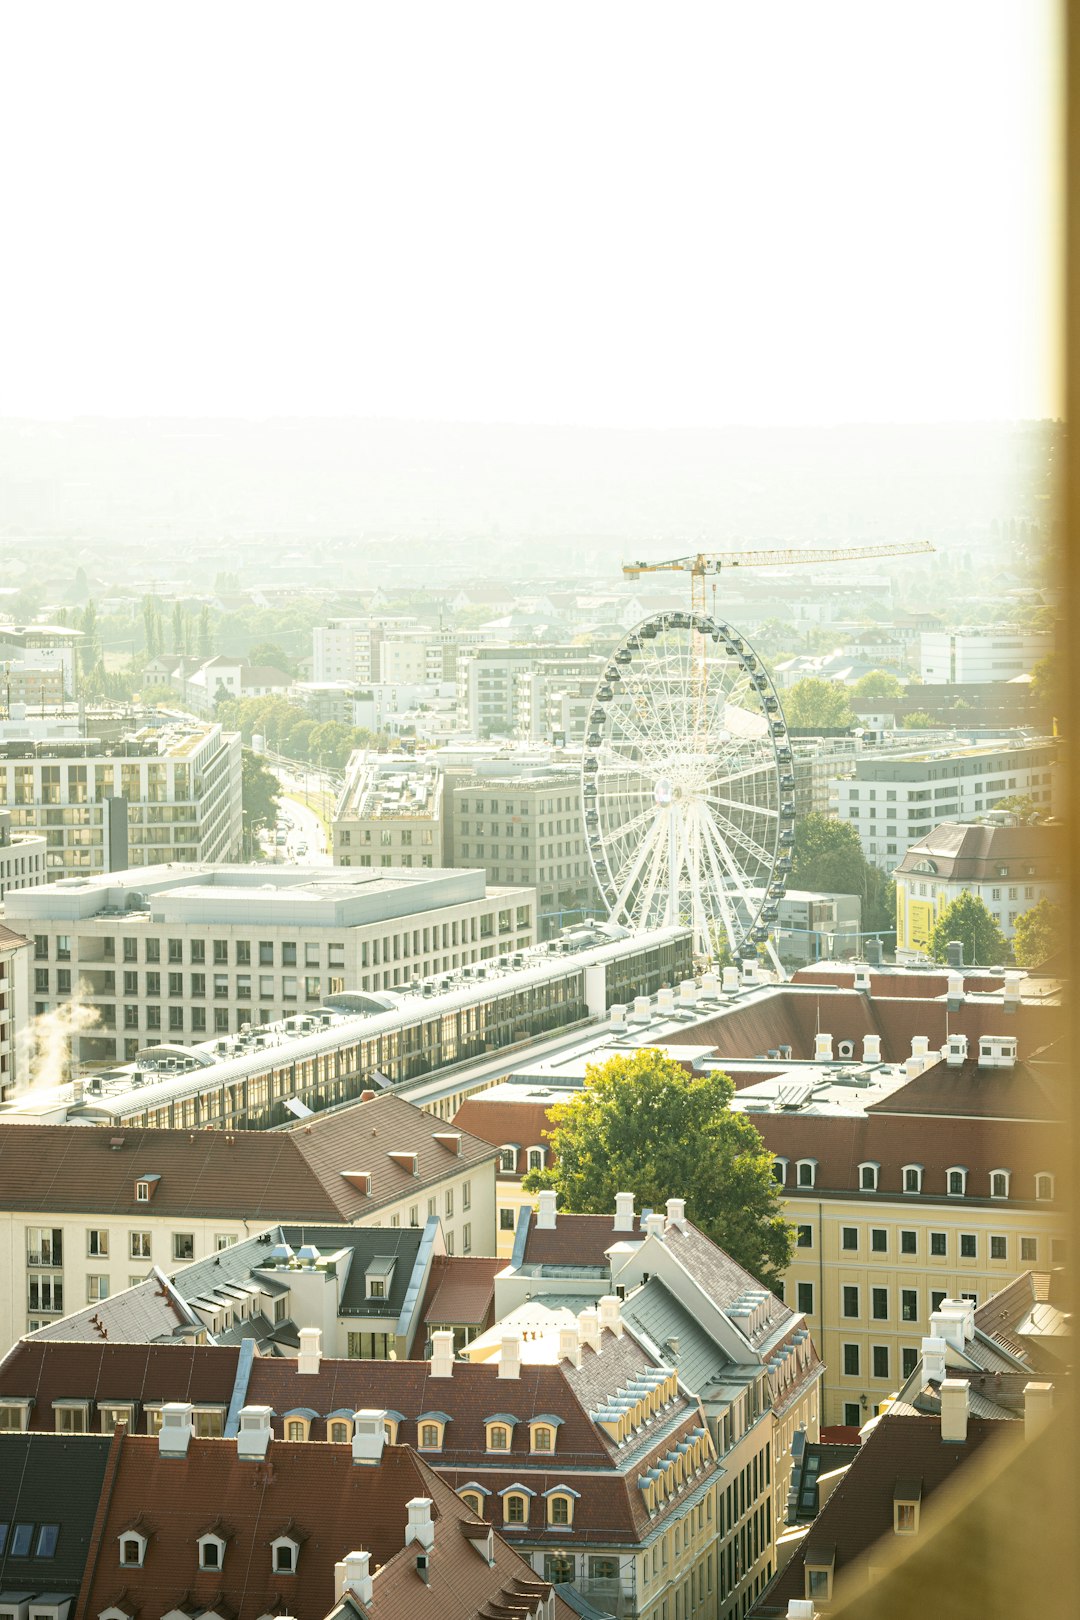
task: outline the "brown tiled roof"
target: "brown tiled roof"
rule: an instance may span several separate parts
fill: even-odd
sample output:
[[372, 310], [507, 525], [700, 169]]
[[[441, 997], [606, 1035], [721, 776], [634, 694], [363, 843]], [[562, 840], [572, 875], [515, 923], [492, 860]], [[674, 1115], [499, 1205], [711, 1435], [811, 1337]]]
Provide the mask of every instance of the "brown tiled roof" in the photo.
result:
[[837, 1578], [872, 1547], [880, 1537], [892, 1534], [894, 1489], [898, 1480], [922, 1481], [922, 1512], [929, 1497], [958, 1473], [985, 1442], [1004, 1433], [1010, 1426], [994, 1420], [969, 1418], [966, 1444], [943, 1443], [937, 1418], [886, 1415], [876, 1424], [808, 1532], [806, 1541], [794, 1552], [787, 1566], [750, 1611], [752, 1618], [786, 1615], [789, 1598], [804, 1599], [805, 1569], [809, 1550], [822, 1548], [835, 1553], [835, 1573]]
[[[1034, 1201], [1036, 1173], [1060, 1170], [1061, 1131], [1052, 1124], [1027, 1124], [1005, 1121], [875, 1114], [868, 1110], [865, 1116], [843, 1117], [795, 1113], [748, 1115], [771, 1152], [794, 1163], [801, 1158], [817, 1159], [816, 1187], [800, 1190], [790, 1169], [785, 1189], [787, 1196], [817, 1198], [824, 1191], [859, 1192], [859, 1164], [866, 1160], [880, 1163], [878, 1195], [895, 1196], [903, 1191], [902, 1168], [909, 1163], [924, 1165], [923, 1195], [908, 1195], [914, 1207], [928, 1198], [945, 1200], [948, 1167], [967, 1167], [967, 1199], [990, 1199], [990, 1171], [1000, 1168], [1011, 1169], [1010, 1196], [1013, 1201]], [[964, 1200], [953, 1199], [959, 1209]]]
[[27, 937], [13, 930], [4, 924], [0, 922], [0, 951], [15, 949], [30, 942]]
[[[712, 1302], [725, 1311], [748, 1292], [761, 1293], [761, 1283], [689, 1221], [684, 1227], [672, 1226], [665, 1231], [664, 1244]], [[801, 1323], [795, 1312], [775, 1295], [769, 1293], [766, 1298], [763, 1323], [750, 1342], [757, 1346], [789, 1326], [793, 1330]]]
[[945, 1116], [975, 1120], [998, 1119], [1052, 1122], [1064, 1118], [1065, 1108], [1054, 1067], [1019, 1062], [1012, 1068], [980, 1067], [976, 1058], [970, 1058], [955, 1068], [940, 1060], [878, 1102], [867, 1105], [870, 1113]]
[[[33, 1339], [17, 1341], [0, 1363], [0, 1397], [34, 1397], [28, 1426], [35, 1430], [54, 1430], [53, 1401], [83, 1398], [97, 1404], [158, 1402], [176, 1400], [227, 1406], [233, 1389], [239, 1352], [236, 1347], [86, 1343]], [[134, 1422], [139, 1426], [142, 1414], [137, 1409]], [[100, 1427], [91, 1417], [91, 1428]]]
[[[487, 1143], [462, 1133], [460, 1157], [433, 1139], [443, 1123], [399, 1096], [383, 1093], [370, 1101], [318, 1116], [284, 1131], [197, 1131], [0, 1123], [0, 1207], [13, 1210], [104, 1213], [133, 1216], [142, 1212], [178, 1217], [243, 1216], [251, 1220], [356, 1221], [385, 1203], [401, 1199], [451, 1175], [493, 1160], [496, 1151]], [[150, 1204], [135, 1202], [135, 1182], [140, 1176], [159, 1175]], [[405, 1149], [417, 1152], [416, 1176], [388, 1156]], [[370, 1172], [370, 1194], [365, 1194], [342, 1173], [359, 1170]]]
[[603, 1266], [606, 1252], [615, 1242], [639, 1240], [644, 1235], [635, 1216], [635, 1230], [631, 1232], [615, 1232], [614, 1227], [615, 1215], [609, 1214], [558, 1214], [554, 1230], [539, 1230], [534, 1216], [529, 1223], [524, 1256], [525, 1264], [574, 1264], [584, 1266]]
[[[169, 1611], [186, 1595], [200, 1608], [249, 1620], [273, 1611], [317, 1620], [334, 1609], [334, 1565], [352, 1550], [370, 1551], [374, 1600], [364, 1608], [373, 1620], [414, 1620], [424, 1614], [443, 1620], [474, 1620], [491, 1606], [527, 1596], [533, 1609], [551, 1590], [496, 1533], [493, 1566], [477, 1552], [467, 1531], [476, 1522], [452, 1489], [407, 1446], [386, 1447], [379, 1466], [354, 1467], [349, 1446], [274, 1443], [265, 1464], [240, 1461], [233, 1441], [193, 1439], [185, 1459], [160, 1458], [156, 1439], [132, 1435], [122, 1439], [115, 1484], [99, 1534], [96, 1563], [84, 1583], [75, 1620], [101, 1613], [124, 1587], [127, 1612], [155, 1615]], [[417, 1546], [403, 1546], [410, 1499], [430, 1497], [435, 1533], [426, 1586], [416, 1570]], [[233, 1531], [220, 1570], [199, 1571], [196, 1540], [207, 1524], [208, 1502]], [[119, 1568], [116, 1538], [139, 1513], [149, 1541], [143, 1568]], [[280, 1575], [272, 1571], [270, 1542], [288, 1531], [302, 1543], [294, 1575]]]
[[517, 1173], [523, 1173], [527, 1166], [524, 1151], [531, 1147], [545, 1146], [545, 1164], [551, 1164], [550, 1149], [546, 1148], [549, 1131], [548, 1103], [532, 1101], [513, 1102], [496, 1100], [488, 1101], [481, 1093], [463, 1102], [454, 1117], [454, 1127], [471, 1132], [474, 1136], [497, 1147], [514, 1143], [519, 1147]]
[[483, 1257], [438, 1255], [433, 1260], [430, 1297], [424, 1317], [425, 1324], [447, 1324], [477, 1326], [482, 1329], [494, 1320], [494, 1278], [506, 1263], [501, 1260]]
[[939, 824], [908, 847], [898, 869], [906, 874], [917, 871], [920, 863], [929, 859], [933, 861], [938, 877], [953, 882], [982, 882], [1002, 881], [998, 868], [1003, 862], [1009, 869], [1003, 880], [1013, 882], [1021, 876], [1044, 881], [1060, 876], [1065, 852], [1063, 824], [1003, 826], [987, 823], [944, 822]]

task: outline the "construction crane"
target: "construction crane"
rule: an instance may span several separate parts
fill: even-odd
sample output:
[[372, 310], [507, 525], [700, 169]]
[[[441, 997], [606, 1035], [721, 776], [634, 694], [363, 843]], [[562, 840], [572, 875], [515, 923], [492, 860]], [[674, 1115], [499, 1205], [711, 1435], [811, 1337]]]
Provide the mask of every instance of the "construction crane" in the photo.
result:
[[793, 565], [853, 561], [933, 552], [936, 548], [928, 541], [910, 541], [850, 548], [764, 550], [744, 550], [725, 552], [701, 552], [678, 558], [656, 562], [636, 562], [623, 565], [623, 574], [629, 578], [638, 578], [641, 574], [665, 571], [689, 572], [691, 576], [691, 606], [693, 612], [704, 614], [706, 609], [705, 576], [711, 574], [719, 575], [725, 568], [768, 566], [785, 567]]

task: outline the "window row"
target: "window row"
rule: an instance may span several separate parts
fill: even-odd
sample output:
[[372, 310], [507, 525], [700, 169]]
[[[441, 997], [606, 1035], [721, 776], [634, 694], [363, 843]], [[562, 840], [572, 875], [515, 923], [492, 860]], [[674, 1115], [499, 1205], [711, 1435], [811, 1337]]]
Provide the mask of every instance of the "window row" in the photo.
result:
[[[572, 1528], [574, 1521], [575, 1502], [580, 1499], [580, 1493], [565, 1484], [557, 1484], [538, 1494], [523, 1484], [514, 1484], [494, 1494], [501, 1503], [501, 1516], [503, 1527], [521, 1527], [529, 1525], [534, 1519], [533, 1501], [537, 1501], [541, 1509], [542, 1521], [553, 1528]], [[468, 1508], [480, 1519], [486, 1519], [485, 1499], [493, 1494], [475, 1481], [459, 1489], [459, 1494]]]
[[[968, 1193], [969, 1169], [964, 1166], [949, 1166], [945, 1172], [944, 1189], [947, 1197], [965, 1197]], [[859, 1191], [873, 1192], [894, 1190], [883, 1187], [880, 1178], [881, 1166], [878, 1161], [863, 1161], [858, 1165]], [[921, 1195], [924, 1189], [925, 1166], [913, 1163], [902, 1166], [900, 1174], [900, 1187], [904, 1194]], [[818, 1161], [815, 1157], [796, 1160], [794, 1186], [807, 1191], [817, 1186]], [[1004, 1200], [1010, 1197], [1012, 1172], [1004, 1167], [990, 1171], [989, 1177], [989, 1197]], [[1032, 1180], [1032, 1190], [1035, 1201], [1051, 1202], [1055, 1195], [1055, 1178], [1053, 1172], [1036, 1172]], [[780, 1186], [788, 1186], [790, 1159], [776, 1155], [773, 1162], [773, 1177]]]
[[[217, 1521], [217, 1525], [196, 1538], [197, 1562], [200, 1571], [219, 1571], [224, 1568], [228, 1546], [233, 1534]], [[119, 1563], [122, 1568], [141, 1568], [145, 1565], [151, 1537], [139, 1529], [137, 1524], [119, 1534]], [[296, 1573], [301, 1543], [287, 1536], [280, 1536], [269, 1542], [271, 1572], [276, 1575]]]
[[[202, 966], [209, 962], [216, 966], [260, 966], [295, 966], [322, 967], [325, 948], [325, 966], [345, 967], [345, 942], [323, 945], [317, 941], [254, 941], [242, 939], [232, 941], [231, 958], [228, 939], [212, 939], [210, 955], [204, 938], [172, 939], [143, 938], [141, 957], [138, 937], [122, 937], [120, 959], [126, 964], [137, 964], [140, 960], [151, 967], [160, 964]], [[48, 961], [52, 955], [58, 961], [70, 961], [72, 953], [71, 935], [56, 934], [51, 953], [49, 935], [35, 935], [35, 961]], [[117, 959], [115, 938], [93, 936], [80, 943], [80, 954], [84, 948], [95, 953], [96, 961], [85, 960], [84, 966], [94, 966], [98, 960], [106, 963]]]
[[[26, 1229], [27, 1267], [59, 1268], [63, 1263], [64, 1243], [63, 1229], [30, 1227]], [[109, 1229], [89, 1229], [85, 1233], [87, 1258], [109, 1258], [113, 1235]], [[143, 1230], [128, 1232], [127, 1257], [136, 1260], [151, 1260], [153, 1251], [153, 1233]], [[172, 1259], [190, 1259], [194, 1257], [194, 1233], [173, 1233], [172, 1238]], [[237, 1240], [233, 1234], [219, 1233], [215, 1235], [214, 1248], [219, 1252], [233, 1245]], [[136, 1187], [136, 1201], [148, 1202], [150, 1198], [149, 1182], [137, 1182]]]

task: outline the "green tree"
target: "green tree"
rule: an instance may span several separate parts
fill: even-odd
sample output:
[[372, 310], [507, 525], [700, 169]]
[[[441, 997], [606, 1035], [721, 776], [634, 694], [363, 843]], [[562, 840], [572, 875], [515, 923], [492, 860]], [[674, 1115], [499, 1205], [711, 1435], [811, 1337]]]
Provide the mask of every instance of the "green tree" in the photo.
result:
[[148, 659], [158, 657], [163, 650], [160, 615], [158, 604], [152, 596], [148, 595], [143, 598], [142, 611], [146, 652]]
[[197, 635], [197, 656], [204, 661], [210, 659], [213, 655], [213, 642], [209, 606], [203, 603], [199, 613]]
[[88, 598], [79, 620], [78, 626], [82, 632], [79, 654], [81, 667], [84, 679], [84, 688], [89, 694], [91, 674], [102, 660], [102, 646], [98, 627], [96, 606], [92, 598]]
[[250, 849], [253, 845], [255, 836], [260, 829], [275, 825], [280, 794], [278, 781], [261, 757], [246, 747], [242, 752], [242, 809], [245, 839]]
[[554, 1168], [526, 1175], [523, 1184], [528, 1192], [551, 1186], [559, 1193], [563, 1208], [572, 1212], [606, 1212], [614, 1209], [616, 1192], [633, 1189], [643, 1206], [661, 1207], [669, 1196], [685, 1197], [689, 1219], [767, 1287], [776, 1287], [792, 1254], [792, 1228], [783, 1216], [780, 1190], [772, 1175], [772, 1157], [748, 1116], [730, 1109], [734, 1083], [720, 1071], [691, 1075], [659, 1051], [647, 1049], [587, 1067], [584, 1088], [550, 1110]]
[[904, 692], [903, 684], [894, 674], [880, 669], [870, 672], [855, 682], [852, 688], [852, 698], [857, 701], [877, 700], [882, 698], [895, 699], [902, 697]]
[[1060, 718], [1062, 709], [1062, 678], [1061, 659], [1056, 650], [1035, 663], [1031, 672], [1031, 694], [1034, 705], [1043, 717], [1050, 719]]
[[933, 716], [924, 710], [914, 710], [901, 719], [901, 726], [908, 729], [932, 729], [937, 723]]
[[997, 922], [981, 898], [965, 890], [941, 912], [930, 937], [929, 953], [937, 961], [946, 962], [948, 943], [955, 941], [962, 943], [965, 964], [987, 966], [1004, 962], [1010, 956], [1008, 944]]
[[862, 902], [862, 928], [864, 932], [891, 931], [895, 928], [895, 887], [891, 878], [867, 860], [855, 828], [851, 824], [812, 811], [796, 824], [790, 887], [819, 892], [858, 895]]
[[250, 648], [247, 654], [247, 660], [250, 665], [269, 666], [291, 676], [295, 676], [296, 670], [295, 663], [277, 642], [270, 640], [263, 640]]
[[854, 724], [855, 718], [846, 689], [838, 683], [808, 676], [796, 682], [784, 698], [783, 707], [789, 725], [801, 728], [845, 728]]
[[1044, 896], [1039, 902], [1018, 917], [1013, 934], [1013, 954], [1018, 965], [1030, 968], [1039, 966], [1063, 950], [1066, 936], [1066, 921], [1063, 908]]
[[995, 810], [1010, 812], [1021, 819], [1027, 819], [1034, 815], [1042, 813], [1039, 806], [1029, 794], [1015, 793], [1003, 797], [994, 801], [991, 807]]

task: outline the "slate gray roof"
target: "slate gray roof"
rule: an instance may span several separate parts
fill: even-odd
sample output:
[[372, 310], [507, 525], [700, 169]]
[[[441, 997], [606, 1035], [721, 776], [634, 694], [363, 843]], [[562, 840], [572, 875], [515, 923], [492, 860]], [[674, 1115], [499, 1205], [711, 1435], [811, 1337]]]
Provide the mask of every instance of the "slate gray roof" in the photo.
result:
[[[690, 1391], [702, 1398], [707, 1398], [707, 1386], [712, 1378], [732, 1363], [730, 1358], [658, 1277], [651, 1277], [644, 1286], [628, 1296], [622, 1305], [622, 1317], [633, 1332], [640, 1332], [658, 1357], [677, 1369], [680, 1382]], [[671, 1339], [678, 1339], [678, 1354], [674, 1353], [666, 1346]]]
[[[0, 1523], [30, 1523], [35, 1527], [29, 1557], [14, 1557], [10, 1533], [0, 1560], [0, 1592], [77, 1594], [81, 1583], [112, 1436], [65, 1436], [38, 1433], [0, 1434]], [[39, 1528], [43, 1523], [59, 1526], [54, 1555], [48, 1558], [34, 1557]]]
[[[680, 1228], [671, 1226], [665, 1231], [664, 1242], [686, 1271], [716, 1305], [727, 1313], [745, 1295], [764, 1292], [758, 1281], [689, 1221]], [[757, 1349], [787, 1331], [796, 1319], [796, 1313], [775, 1295], [767, 1294], [765, 1316], [761, 1326], [749, 1340]]]

